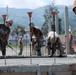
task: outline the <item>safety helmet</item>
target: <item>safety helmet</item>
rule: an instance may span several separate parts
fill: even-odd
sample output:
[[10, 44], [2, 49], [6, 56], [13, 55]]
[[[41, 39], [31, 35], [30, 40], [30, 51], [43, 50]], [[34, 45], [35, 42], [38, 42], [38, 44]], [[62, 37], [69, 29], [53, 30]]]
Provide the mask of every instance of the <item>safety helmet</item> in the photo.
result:
[[13, 20], [9, 19], [5, 21], [7, 22], [5, 23], [10, 23], [12, 25], [13, 24]]
[[71, 29], [69, 29], [69, 32], [71, 32]]

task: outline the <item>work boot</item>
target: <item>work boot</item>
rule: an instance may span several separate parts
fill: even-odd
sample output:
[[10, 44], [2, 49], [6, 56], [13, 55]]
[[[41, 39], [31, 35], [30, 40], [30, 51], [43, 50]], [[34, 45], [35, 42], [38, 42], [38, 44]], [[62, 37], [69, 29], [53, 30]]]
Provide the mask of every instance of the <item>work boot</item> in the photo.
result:
[[59, 57], [63, 57], [62, 53], [61, 55], [60, 53]]
[[17, 54], [20, 55], [22, 55], [22, 53]]
[[41, 56], [41, 51], [39, 50], [37, 50], [37, 56]]
[[52, 55], [49, 55], [49, 57], [53, 57], [53, 53]]

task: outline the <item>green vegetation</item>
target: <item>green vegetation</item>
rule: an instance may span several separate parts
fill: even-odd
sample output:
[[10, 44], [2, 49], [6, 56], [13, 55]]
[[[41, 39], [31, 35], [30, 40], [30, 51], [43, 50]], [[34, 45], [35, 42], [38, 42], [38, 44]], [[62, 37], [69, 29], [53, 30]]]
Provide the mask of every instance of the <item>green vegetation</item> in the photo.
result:
[[[48, 27], [49, 19], [50, 19], [54, 20], [52, 22], [52, 30], [55, 31], [55, 18], [53, 14], [52, 15], [53, 12], [58, 13], [60, 12], [58, 11], [57, 7], [49, 5], [47, 9], [45, 9], [45, 11], [44, 15], [43, 15], [45, 20], [41, 29], [44, 35], [47, 35], [48, 31]], [[62, 32], [62, 28], [61, 24], [62, 26], [61, 20], [62, 22], [61, 18], [58, 19], [59, 23], [59, 27], [58, 25], [59, 29], [59, 34], [63, 33]]]
[[25, 27], [21, 25], [19, 25], [13, 29], [11, 33], [12, 37], [14, 36], [18, 36], [17, 37], [21, 35], [24, 36], [25, 33], [26, 35], [25, 28]]
[[[11, 26], [11, 30], [12, 30], [17, 27], [17, 25], [23, 26], [27, 28], [26, 29], [28, 28], [28, 21], [29, 23], [27, 11], [32, 11], [33, 12], [32, 16], [32, 20], [35, 24], [36, 25], [41, 28], [43, 25], [43, 24], [47, 24], [45, 22], [45, 18], [43, 16], [45, 13], [45, 9], [48, 9], [48, 6], [43, 6], [45, 7], [41, 7], [36, 9], [22, 9], [8, 8], [9, 11], [8, 12], [9, 17], [8, 15], [8, 17], [12, 19], [13, 19], [14, 22], [12, 28]], [[72, 6], [68, 6], [69, 22], [69, 25], [73, 26], [72, 27], [72, 31], [73, 29], [74, 34], [76, 34], [75, 31], [76, 33], [76, 17], [74, 16], [76, 16], [72, 10]], [[64, 20], [64, 7], [66, 6], [62, 6], [58, 5], [60, 6], [54, 6], [57, 7], [58, 11], [59, 11], [58, 15], [61, 20], [62, 28], [62, 30], [63, 34], [65, 29]], [[0, 10], [0, 15], [1, 15], [5, 12], [7, 11], [5, 9], [7, 8], [0, 8], [1, 12]], [[4, 22], [2, 16], [0, 16], [0, 23], [3, 23]], [[47, 28], [46, 26], [45, 28]], [[44, 34], [46, 34], [45, 32]]]

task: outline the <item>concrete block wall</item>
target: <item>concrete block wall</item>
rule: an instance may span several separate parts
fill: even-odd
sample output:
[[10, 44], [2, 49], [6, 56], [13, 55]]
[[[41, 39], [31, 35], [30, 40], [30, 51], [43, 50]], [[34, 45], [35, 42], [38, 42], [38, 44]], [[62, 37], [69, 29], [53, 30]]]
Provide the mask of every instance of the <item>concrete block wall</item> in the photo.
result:
[[76, 64], [66, 64], [62, 65], [49, 65], [51, 66], [46, 65], [40, 66], [42, 65], [29, 65], [17, 66], [19, 65], [15, 66], [0, 66], [0, 75], [76, 75]]

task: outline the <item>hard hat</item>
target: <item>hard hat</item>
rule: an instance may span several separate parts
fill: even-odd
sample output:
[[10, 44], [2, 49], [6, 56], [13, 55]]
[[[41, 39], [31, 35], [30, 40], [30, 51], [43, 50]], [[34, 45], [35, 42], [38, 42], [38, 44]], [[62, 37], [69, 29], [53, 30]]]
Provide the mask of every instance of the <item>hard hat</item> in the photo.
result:
[[13, 24], [13, 20], [9, 19], [5, 21], [7, 22], [5, 23], [10, 23], [12, 25]]
[[71, 29], [69, 29], [69, 32], [71, 32]]

